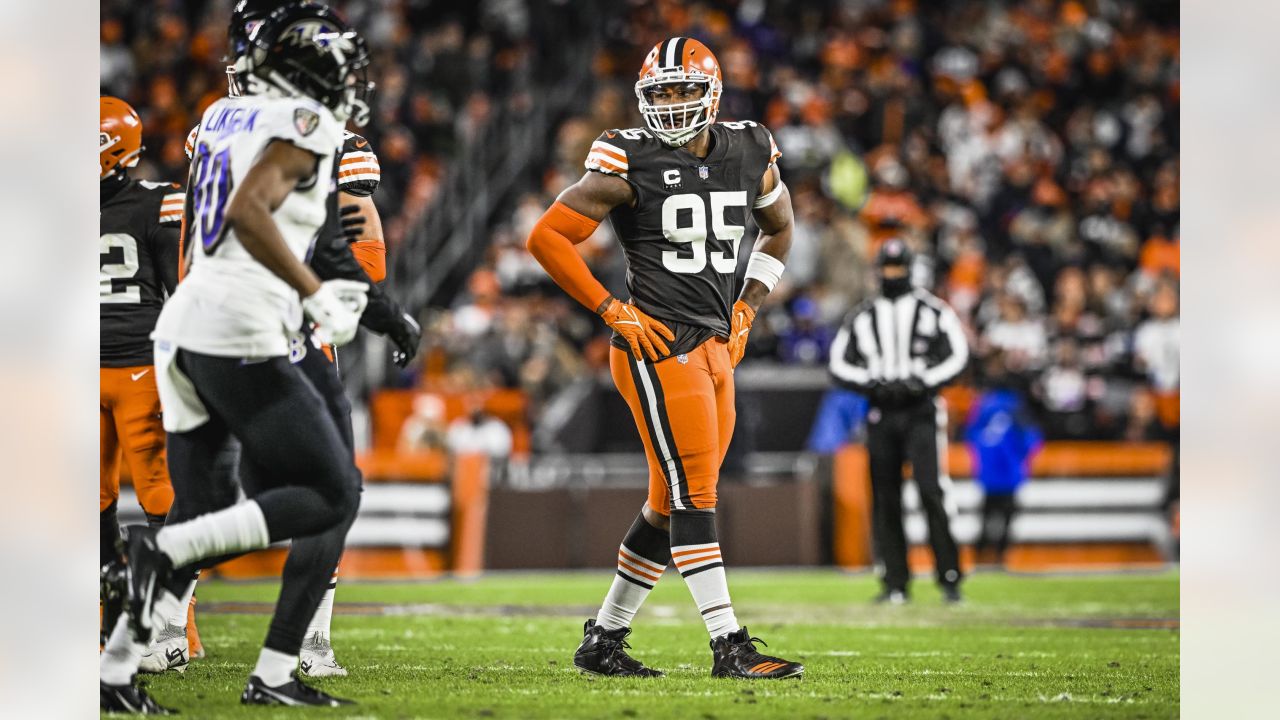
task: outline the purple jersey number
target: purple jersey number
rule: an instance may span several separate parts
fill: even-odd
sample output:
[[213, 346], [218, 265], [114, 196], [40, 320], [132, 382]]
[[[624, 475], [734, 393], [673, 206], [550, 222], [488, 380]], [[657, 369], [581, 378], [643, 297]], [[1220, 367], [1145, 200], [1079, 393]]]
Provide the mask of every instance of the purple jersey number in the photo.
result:
[[202, 246], [206, 254], [212, 254], [222, 239], [225, 210], [232, 186], [230, 167], [230, 148], [211, 155], [208, 145], [200, 143], [194, 156], [193, 211], [195, 216], [196, 230], [200, 234]]

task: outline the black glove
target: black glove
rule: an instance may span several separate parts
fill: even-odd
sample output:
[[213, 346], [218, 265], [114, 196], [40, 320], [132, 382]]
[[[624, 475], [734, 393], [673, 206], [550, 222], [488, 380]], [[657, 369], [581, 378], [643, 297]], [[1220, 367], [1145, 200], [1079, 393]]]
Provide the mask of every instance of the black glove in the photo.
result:
[[393, 323], [386, 336], [395, 344], [396, 348], [392, 354], [392, 359], [398, 367], [404, 368], [413, 360], [418, 351], [422, 335], [420, 326], [407, 312], [403, 312]]
[[881, 406], [886, 404], [890, 391], [890, 383], [880, 380], [875, 380], [868, 386], [865, 394], [871, 405]]
[[360, 205], [345, 205], [339, 210], [342, 233], [348, 244], [357, 241], [362, 237], [367, 218], [362, 214]]
[[919, 378], [913, 377], [901, 382], [905, 399], [916, 400], [926, 397], [928, 393], [928, 389], [924, 382]]

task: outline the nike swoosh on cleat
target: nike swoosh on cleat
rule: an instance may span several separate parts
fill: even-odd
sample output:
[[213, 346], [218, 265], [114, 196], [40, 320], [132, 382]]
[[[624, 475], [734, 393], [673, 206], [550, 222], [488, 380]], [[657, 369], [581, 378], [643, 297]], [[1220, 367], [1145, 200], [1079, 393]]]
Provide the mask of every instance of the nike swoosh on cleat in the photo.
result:
[[130, 375], [132, 381], [136, 381], [138, 380], [150, 371], [150, 367], [138, 373]]

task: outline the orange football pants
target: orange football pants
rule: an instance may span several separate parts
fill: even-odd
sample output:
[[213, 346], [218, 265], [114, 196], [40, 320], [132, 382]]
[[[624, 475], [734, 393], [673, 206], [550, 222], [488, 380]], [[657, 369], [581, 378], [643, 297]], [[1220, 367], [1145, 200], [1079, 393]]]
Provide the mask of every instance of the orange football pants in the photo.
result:
[[713, 337], [687, 354], [670, 357], [655, 363], [648, 360], [636, 361], [630, 352], [611, 347], [610, 366], [615, 384], [629, 406], [643, 442], [649, 466], [648, 507], [664, 516], [674, 510], [712, 508], [716, 506], [719, 471], [731, 440], [736, 420], [733, 373], [726, 341]]
[[139, 504], [148, 515], [165, 516], [174, 500], [166, 462], [166, 437], [161, 418], [161, 408], [153, 365], [119, 368], [100, 368], [100, 512], [118, 499], [121, 456], [128, 462]]

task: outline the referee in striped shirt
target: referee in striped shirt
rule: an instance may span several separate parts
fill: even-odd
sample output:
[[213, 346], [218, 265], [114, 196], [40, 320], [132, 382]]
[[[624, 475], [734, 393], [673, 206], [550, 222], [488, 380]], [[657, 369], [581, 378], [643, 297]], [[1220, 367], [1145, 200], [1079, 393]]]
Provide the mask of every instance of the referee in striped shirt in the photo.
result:
[[907, 603], [909, 575], [902, 503], [903, 463], [909, 461], [927, 520], [938, 581], [948, 602], [960, 601], [958, 553], [950, 528], [943, 488], [951, 483], [945, 473], [940, 474], [940, 460], [945, 460], [946, 412], [937, 390], [960, 375], [968, 360], [968, 345], [958, 317], [949, 305], [925, 290], [911, 287], [910, 272], [913, 255], [902, 240], [896, 238], [885, 241], [875, 261], [881, 285], [880, 294], [863, 302], [848, 316], [832, 344], [829, 369], [838, 385], [868, 397], [868, 445], [873, 496], [873, 538], [883, 566], [883, 589], [876, 601], [897, 604]]

